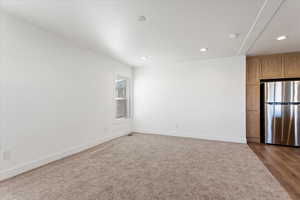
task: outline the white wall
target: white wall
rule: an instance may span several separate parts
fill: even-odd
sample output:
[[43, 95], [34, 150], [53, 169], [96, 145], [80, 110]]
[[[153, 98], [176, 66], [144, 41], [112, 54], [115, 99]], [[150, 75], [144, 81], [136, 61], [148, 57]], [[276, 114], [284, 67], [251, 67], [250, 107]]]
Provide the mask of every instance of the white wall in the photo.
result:
[[245, 56], [235, 57], [201, 61], [194, 61], [159, 67], [136, 68], [134, 72], [134, 131], [138, 132], [151, 133], [217, 140], [225, 141], [240, 142], [244, 143], [246, 141], [245, 128]]
[[[73, 45], [72, 43], [44, 30], [1, 13], [1, 47], [0, 51], [1, 59], [1, 125], [0, 180], [48, 162], [73, 153], [117, 136], [131, 132], [131, 120], [115, 120], [115, 105], [113, 100], [114, 90], [114, 79], [117, 74], [131, 78], [132, 69], [109, 58]], [[10, 160], [3, 161], [3, 152], [11, 153]]]

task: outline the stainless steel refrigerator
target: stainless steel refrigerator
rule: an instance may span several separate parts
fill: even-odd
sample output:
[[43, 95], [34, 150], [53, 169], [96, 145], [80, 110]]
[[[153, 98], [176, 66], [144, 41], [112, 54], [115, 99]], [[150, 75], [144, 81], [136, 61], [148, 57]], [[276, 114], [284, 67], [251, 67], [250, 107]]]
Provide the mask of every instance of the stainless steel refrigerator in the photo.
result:
[[300, 81], [274, 81], [270, 82], [265, 82], [264, 85], [264, 137], [265, 143], [270, 144], [275, 144], [293, 146], [300, 146]]

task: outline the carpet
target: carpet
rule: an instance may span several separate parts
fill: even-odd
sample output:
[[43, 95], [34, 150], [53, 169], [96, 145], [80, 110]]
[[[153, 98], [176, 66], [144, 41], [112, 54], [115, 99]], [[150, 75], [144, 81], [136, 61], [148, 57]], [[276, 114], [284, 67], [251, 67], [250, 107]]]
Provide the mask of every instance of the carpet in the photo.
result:
[[142, 134], [135, 134], [131, 136], [124, 136], [103, 144], [84, 152], [52, 163], [37, 169], [0, 183], [0, 200], [6, 200], [290, 200], [286, 192], [246, 144], [238, 144], [177, 137]]

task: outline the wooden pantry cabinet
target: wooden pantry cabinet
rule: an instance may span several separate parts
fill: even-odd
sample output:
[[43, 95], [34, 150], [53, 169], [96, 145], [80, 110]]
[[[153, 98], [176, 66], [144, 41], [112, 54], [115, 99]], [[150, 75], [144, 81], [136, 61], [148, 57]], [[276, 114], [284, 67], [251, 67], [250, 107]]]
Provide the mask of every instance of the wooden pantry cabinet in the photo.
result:
[[282, 62], [282, 56], [272, 55], [270, 56], [266, 56], [262, 57], [259, 59], [261, 63], [261, 78], [264, 79], [283, 78], [284, 78], [284, 68]]
[[300, 77], [300, 53], [293, 53], [295, 54], [290, 54], [284, 55], [282, 56], [284, 69], [285, 69], [284, 73], [285, 77], [292, 77], [290, 78], [298, 77], [296, 78]]
[[247, 67], [246, 74], [247, 72], [246, 80], [247, 84], [251, 85], [254, 84], [259, 84], [261, 71], [261, 64], [259, 59], [255, 58], [251, 58], [247, 59]]
[[255, 56], [247, 57], [246, 62], [246, 134], [248, 142], [253, 142], [260, 143], [260, 81], [264, 79], [270, 79], [293, 78], [300, 78], [300, 52], [295, 53], [277, 54], [271, 55]]

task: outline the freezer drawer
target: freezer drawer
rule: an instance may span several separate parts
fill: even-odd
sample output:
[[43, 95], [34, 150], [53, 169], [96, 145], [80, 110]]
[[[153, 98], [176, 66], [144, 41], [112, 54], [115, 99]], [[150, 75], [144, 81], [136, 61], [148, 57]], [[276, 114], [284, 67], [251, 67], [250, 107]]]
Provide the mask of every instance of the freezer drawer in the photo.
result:
[[300, 126], [300, 104], [285, 104], [285, 105], [273, 103], [265, 103], [265, 143], [270, 144], [277, 144], [293, 146], [300, 146], [300, 134], [299, 130]]

